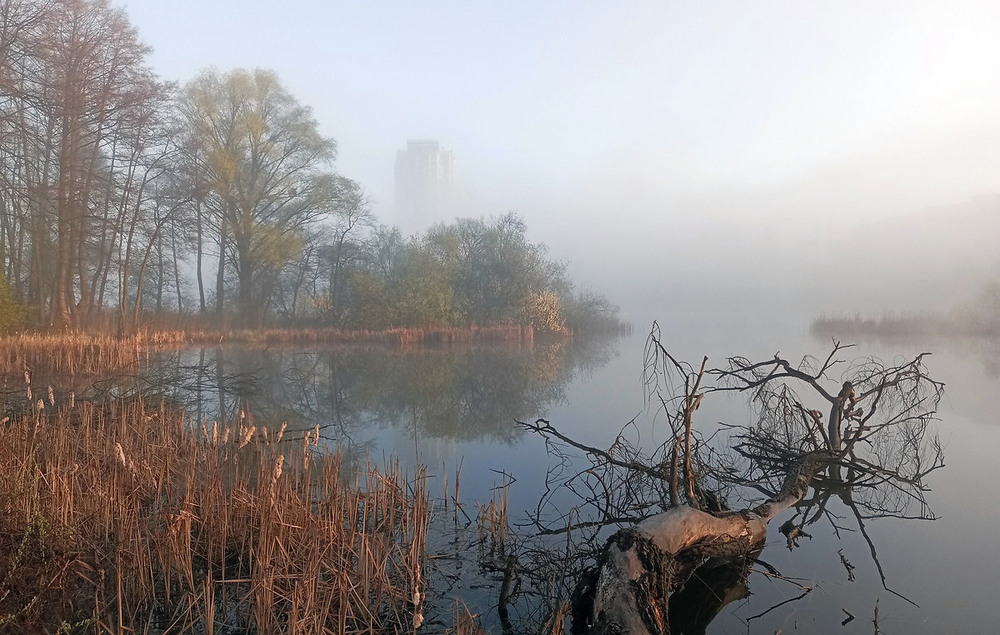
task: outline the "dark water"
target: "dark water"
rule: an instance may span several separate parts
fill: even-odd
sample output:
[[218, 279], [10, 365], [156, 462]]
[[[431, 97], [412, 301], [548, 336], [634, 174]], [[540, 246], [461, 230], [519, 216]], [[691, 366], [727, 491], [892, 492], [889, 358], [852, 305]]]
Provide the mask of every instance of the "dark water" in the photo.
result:
[[[462, 501], [468, 514], [497, 496], [497, 486], [506, 484], [512, 522], [534, 507], [553, 462], [541, 440], [513, 423], [544, 417], [573, 438], [592, 446], [608, 445], [626, 422], [635, 419], [633, 434], [650, 445], [662, 439], [662, 421], [645, 405], [642, 382], [645, 322], [638, 322], [637, 335], [619, 340], [538, 342], [527, 348], [484, 347], [452, 350], [390, 351], [380, 349], [327, 351], [212, 349], [164, 356], [148, 382], [185, 401], [190, 414], [209, 421], [248, 412], [259, 426], [288, 422], [291, 431], [320, 426], [327, 443], [342, 447], [355, 458], [399, 456], [405, 465], [424, 463], [435, 479], [431, 492], [453, 491], [455, 471], [460, 468]], [[1000, 554], [991, 541], [1000, 525], [1000, 498], [993, 483], [995, 457], [1000, 450], [1000, 346], [995, 342], [941, 339], [861, 342], [851, 355], [875, 354], [888, 362], [931, 350], [930, 375], [948, 385], [937, 428], [944, 443], [946, 467], [930, 475], [928, 500], [938, 520], [877, 519], [866, 524], [888, 585], [918, 607], [884, 589], [870, 549], [845, 509], [829, 508], [830, 520], [812, 525], [812, 538], [790, 553], [775, 523], [762, 558], [795, 583], [752, 573], [749, 598], [729, 604], [708, 632], [872, 632], [876, 600], [882, 633], [989, 632], [1000, 607]], [[718, 365], [730, 354], [764, 359], [779, 351], [788, 359], [829, 353], [830, 340], [808, 335], [805, 320], [787, 316], [742, 317], [684, 314], [660, 320], [664, 343], [676, 357], [695, 361], [706, 355]], [[462, 601], [493, 630], [499, 630], [495, 607], [500, 584], [495, 575], [477, 569], [471, 550], [467, 562], [454, 556], [437, 560], [447, 587], [442, 593]], [[738, 399], [704, 405], [695, 424], [708, 431], [718, 422], [748, 423], [750, 412]], [[855, 566], [856, 581], [849, 582], [839, 551]], [[455, 536], [452, 545], [460, 557], [468, 546], [467, 537]], [[800, 599], [775, 607], [802, 594], [805, 586], [813, 589]], [[848, 611], [856, 618], [842, 627]]]

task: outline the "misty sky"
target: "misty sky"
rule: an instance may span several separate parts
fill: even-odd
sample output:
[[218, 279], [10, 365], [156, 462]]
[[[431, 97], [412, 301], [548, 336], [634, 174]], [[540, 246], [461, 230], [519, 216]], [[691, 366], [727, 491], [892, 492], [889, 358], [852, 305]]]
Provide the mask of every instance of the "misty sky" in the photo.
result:
[[[617, 290], [671, 267], [682, 274], [729, 281], [717, 287], [726, 294], [754, 286], [731, 281], [751, 258], [769, 267], [787, 266], [790, 258], [815, 262], [809, 243], [854, 245], [853, 228], [892, 227], [899, 218], [916, 219], [1000, 193], [1000, 3], [994, 2], [362, 2], [227, 0], [132, 0], [122, 4], [152, 52], [151, 63], [164, 79], [186, 82], [207, 66], [273, 69], [301, 103], [311, 106], [323, 132], [339, 140], [338, 170], [362, 183], [377, 201], [376, 213], [392, 223], [394, 154], [409, 138], [435, 138], [454, 152], [471, 199], [470, 216], [517, 211], [526, 219], [531, 237], [549, 244], [555, 257], [574, 262], [571, 271], [614, 298]], [[797, 290], [811, 285], [806, 275], [793, 271], [786, 295], [769, 285], [776, 298], [795, 301]], [[875, 283], [868, 306], [887, 292], [894, 302], [906, 303]], [[837, 255], [826, 246], [823, 257], [837, 267]], [[932, 290], [915, 283], [910, 290], [925, 295]]]

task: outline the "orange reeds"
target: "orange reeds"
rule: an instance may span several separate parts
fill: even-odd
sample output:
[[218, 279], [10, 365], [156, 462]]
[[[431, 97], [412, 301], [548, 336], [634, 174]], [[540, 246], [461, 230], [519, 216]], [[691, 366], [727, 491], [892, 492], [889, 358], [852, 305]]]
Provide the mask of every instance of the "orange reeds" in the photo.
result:
[[228, 342], [268, 345], [337, 345], [364, 344], [397, 347], [410, 347], [424, 345], [449, 345], [479, 343], [530, 344], [534, 339], [535, 334], [532, 326], [510, 325], [476, 326], [477, 325], [453, 327], [436, 326], [397, 328], [382, 330], [344, 330], [335, 328], [297, 329], [238, 330], [225, 333], [203, 331], [188, 333], [186, 341], [199, 344], [212, 344]]
[[10, 376], [19, 374], [29, 370], [61, 375], [95, 374], [112, 371], [137, 368], [147, 356], [147, 343], [140, 337], [121, 339], [106, 337], [93, 337], [85, 334], [39, 335], [0, 336], [0, 374]]
[[507, 346], [531, 346], [536, 336], [532, 327], [512, 325], [486, 326], [401, 328], [378, 331], [355, 330], [347, 331], [333, 328], [286, 330], [276, 329], [255, 331], [249, 330], [223, 332], [211, 331], [145, 331], [123, 338], [94, 336], [82, 333], [48, 334], [27, 334], [0, 336], [0, 375], [13, 376], [29, 370], [57, 376], [94, 375], [120, 371], [134, 371], [148, 363], [150, 351], [232, 343], [267, 346], [370, 345], [394, 348], [412, 348], [422, 346], [463, 346], [473, 344], [495, 344]]
[[151, 626], [155, 631], [360, 632], [411, 630], [421, 621], [427, 527], [430, 512], [424, 471], [408, 478], [394, 462], [383, 470], [369, 463], [351, 471], [341, 455], [317, 448], [318, 431], [273, 430], [268, 434], [237, 421], [198, 426], [164, 403], [153, 406], [136, 397], [99, 404], [55, 399], [0, 425], [0, 553], [0, 623], [18, 632], [56, 631], [62, 624], [76, 624], [89, 630], [122, 632]]

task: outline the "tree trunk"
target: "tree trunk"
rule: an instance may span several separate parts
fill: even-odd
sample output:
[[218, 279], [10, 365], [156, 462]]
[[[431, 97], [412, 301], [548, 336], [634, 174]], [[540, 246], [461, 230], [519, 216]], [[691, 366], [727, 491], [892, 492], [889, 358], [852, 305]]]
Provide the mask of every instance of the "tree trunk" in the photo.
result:
[[183, 301], [181, 287], [181, 282], [179, 278], [179, 260], [176, 236], [177, 230], [176, 224], [171, 224], [171, 231], [172, 270], [173, 280], [176, 294], [178, 315], [183, 314]]
[[197, 201], [196, 212], [196, 241], [196, 275], [199, 297], [199, 311], [202, 316], [206, 313], [206, 304], [202, 269], [203, 261], [203, 233], [202, 222], [203, 224], [201, 202], [200, 197]]
[[245, 249], [241, 249], [237, 242], [238, 261], [239, 301], [239, 307], [241, 315], [240, 320], [242, 327], [258, 327], [258, 314], [263, 313], [255, 305], [254, 299], [253, 276], [252, 266]]
[[216, 283], [216, 313], [221, 319], [224, 309], [225, 271], [225, 267], [227, 239], [227, 224], [224, 218], [220, 220], [219, 255]]
[[805, 455], [791, 469], [777, 496], [754, 508], [717, 515], [683, 505], [646, 519], [632, 527], [620, 530], [608, 540], [595, 568], [583, 576], [574, 592], [573, 611], [573, 632], [648, 634], [670, 633], [671, 598], [688, 580], [694, 571], [711, 559], [738, 561], [746, 558], [764, 544], [768, 522], [798, 502], [807, 492], [813, 477], [835, 457], [830, 451], [817, 451]]

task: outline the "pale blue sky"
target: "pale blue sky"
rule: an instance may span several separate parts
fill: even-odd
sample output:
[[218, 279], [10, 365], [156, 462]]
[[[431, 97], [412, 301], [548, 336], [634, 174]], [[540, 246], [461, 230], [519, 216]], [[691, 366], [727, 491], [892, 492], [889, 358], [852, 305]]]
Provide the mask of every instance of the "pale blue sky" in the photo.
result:
[[899, 2], [662, 2], [475, 2], [329, 2], [306, 0], [131, 0], [123, 4], [144, 41], [154, 48], [150, 62], [163, 78], [185, 82], [206, 66], [273, 68], [299, 101], [312, 107], [324, 133], [339, 140], [338, 169], [361, 182], [376, 199], [378, 214], [391, 223], [393, 158], [408, 138], [435, 138], [454, 151], [467, 187], [478, 204], [470, 214], [520, 212], [534, 233], [569, 260], [602, 248], [619, 254], [651, 234], [669, 233], [716, 214], [731, 219], [815, 220], [880, 217], [1000, 192], [1000, 5], [997, 1]]

